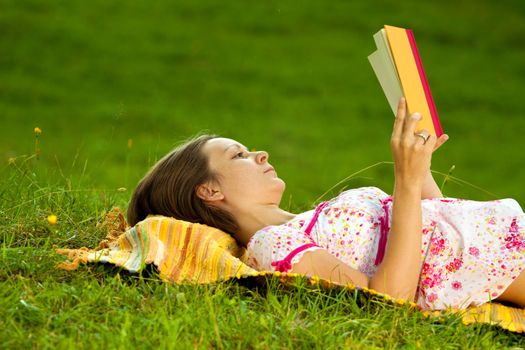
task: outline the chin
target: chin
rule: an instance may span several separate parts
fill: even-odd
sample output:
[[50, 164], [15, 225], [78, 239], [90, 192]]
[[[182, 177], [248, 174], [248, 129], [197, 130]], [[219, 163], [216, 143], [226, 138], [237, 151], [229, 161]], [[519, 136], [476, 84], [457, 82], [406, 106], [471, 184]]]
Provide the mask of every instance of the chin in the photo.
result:
[[286, 183], [281, 179], [278, 179], [278, 185], [276, 185], [276, 192], [280, 193], [279, 194], [279, 201], [278, 201], [279, 203], [281, 199], [286, 187]]
[[284, 192], [285, 188], [286, 188], [286, 184], [285, 181], [279, 178], [276, 178], [277, 181], [280, 187], [282, 192]]

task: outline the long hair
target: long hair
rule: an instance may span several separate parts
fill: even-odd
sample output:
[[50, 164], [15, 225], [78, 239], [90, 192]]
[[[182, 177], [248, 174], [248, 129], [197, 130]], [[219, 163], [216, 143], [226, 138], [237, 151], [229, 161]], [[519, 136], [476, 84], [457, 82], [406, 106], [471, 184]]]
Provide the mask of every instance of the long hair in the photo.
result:
[[210, 181], [217, 181], [219, 177], [210, 170], [208, 158], [201, 150], [207, 141], [220, 136], [206, 134], [192, 138], [173, 150], [156, 163], [140, 182], [134, 191], [129, 204], [127, 214], [128, 224], [134, 225], [149, 215], [161, 215], [191, 222], [204, 224], [218, 228], [233, 235], [239, 230], [239, 226], [231, 214], [215, 206], [207, 205], [196, 193], [197, 186]]

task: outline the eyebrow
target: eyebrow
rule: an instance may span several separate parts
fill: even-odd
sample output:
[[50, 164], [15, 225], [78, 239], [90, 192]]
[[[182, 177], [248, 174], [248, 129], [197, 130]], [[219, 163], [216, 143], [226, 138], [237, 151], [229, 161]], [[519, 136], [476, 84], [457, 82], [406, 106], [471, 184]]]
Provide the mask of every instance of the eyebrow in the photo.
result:
[[[237, 144], [233, 144], [229, 146], [224, 149], [224, 154], [229, 148], [234, 147], [235, 147], [243, 149], [243, 147], [241, 145]], [[248, 151], [247, 147], [246, 149], [245, 147], [244, 150]]]

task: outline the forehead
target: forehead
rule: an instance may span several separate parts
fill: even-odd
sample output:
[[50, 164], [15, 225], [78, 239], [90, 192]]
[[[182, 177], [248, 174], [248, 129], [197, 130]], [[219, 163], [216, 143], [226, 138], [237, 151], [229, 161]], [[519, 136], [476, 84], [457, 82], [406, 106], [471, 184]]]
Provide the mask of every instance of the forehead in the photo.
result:
[[237, 141], [232, 139], [226, 138], [215, 138], [206, 142], [204, 147], [204, 151], [210, 156], [223, 154], [226, 150], [235, 149], [239, 147], [246, 150], [246, 147]]

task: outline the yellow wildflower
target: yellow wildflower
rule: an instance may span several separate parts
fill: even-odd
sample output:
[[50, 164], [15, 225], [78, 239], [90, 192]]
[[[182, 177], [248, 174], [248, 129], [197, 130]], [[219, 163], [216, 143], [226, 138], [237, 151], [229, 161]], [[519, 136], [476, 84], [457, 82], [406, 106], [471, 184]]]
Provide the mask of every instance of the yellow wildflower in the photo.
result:
[[35, 127], [34, 130], [35, 135], [39, 135], [43, 132], [42, 131], [39, 127]]
[[315, 275], [310, 278], [310, 284], [315, 285], [319, 284], [320, 280], [319, 276]]
[[57, 216], [53, 214], [47, 217], [47, 220], [50, 225], [55, 225], [57, 222]]
[[12, 157], [11, 156], [8, 160], [8, 164], [11, 165], [15, 165], [16, 163], [16, 158]]

